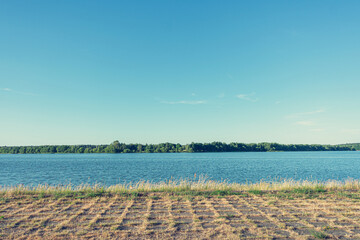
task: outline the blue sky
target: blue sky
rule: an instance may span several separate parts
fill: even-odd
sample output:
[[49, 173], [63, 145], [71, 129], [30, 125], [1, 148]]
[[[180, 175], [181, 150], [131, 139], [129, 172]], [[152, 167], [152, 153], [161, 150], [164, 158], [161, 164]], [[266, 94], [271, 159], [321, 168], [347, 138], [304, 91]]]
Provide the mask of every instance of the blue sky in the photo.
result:
[[331, 144], [353, 142], [360, 142], [360, 93], [360, 1], [129, 1], [0, 1], [0, 145], [79, 144], [106, 144], [116, 140], [127, 143], [152, 143], [169, 142], [180, 143], [220, 141], [229, 142], [246, 142], [312, 143]]

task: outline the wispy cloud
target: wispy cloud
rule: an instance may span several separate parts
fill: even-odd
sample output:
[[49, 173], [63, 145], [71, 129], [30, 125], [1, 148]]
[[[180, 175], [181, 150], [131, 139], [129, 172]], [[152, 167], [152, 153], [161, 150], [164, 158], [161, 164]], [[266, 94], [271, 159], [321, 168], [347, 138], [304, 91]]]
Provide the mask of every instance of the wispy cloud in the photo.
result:
[[36, 96], [36, 94], [27, 92], [16, 91], [12, 89], [8, 88], [0, 88], [1, 91], [12, 93], [24, 95]]
[[221, 93], [216, 97], [220, 98], [224, 98], [225, 96], [225, 94], [223, 93]]
[[188, 101], [182, 100], [184, 101], [163, 101], [160, 103], [169, 104], [186, 104], [191, 105], [206, 104], [206, 101], [200, 100], [202, 101]]
[[250, 93], [252, 94], [238, 94], [236, 97], [240, 99], [252, 102], [254, 102], [259, 101], [257, 100], [259, 99], [254, 97], [255, 93]]
[[316, 124], [312, 121], [298, 121], [294, 123], [296, 124], [294, 125], [308, 126], [312, 126]]
[[322, 113], [326, 112], [325, 111], [324, 109], [320, 109], [316, 110], [308, 112], [304, 112], [296, 113], [285, 116], [287, 118], [295, 118], [299, 117], [312, 115]]

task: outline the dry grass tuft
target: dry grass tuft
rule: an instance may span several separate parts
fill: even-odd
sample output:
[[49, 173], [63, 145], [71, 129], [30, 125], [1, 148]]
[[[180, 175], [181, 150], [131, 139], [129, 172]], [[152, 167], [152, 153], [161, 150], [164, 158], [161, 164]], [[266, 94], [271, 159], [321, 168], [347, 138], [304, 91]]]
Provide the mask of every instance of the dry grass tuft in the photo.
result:
[[301, 193], [307, 193], [323, 191], [328, 191], [351, 190], [356, 191], [360, 190], [360, 180], [349, 179], [344, 181], [339, 181], [333, 180], [325, 182], [304, 180], [300, 181], [290, 179], [286, 179], [270, 181], [261, 181], [257, 183], [245, 183], [247, 184], [231, 183], [228, 181], [215, 181], [207, 179], [206, 177], [201, 176], [195, 179], [185, 179], [175, 180], [171, 179], [167, 181], [157, 183], [153, 183], [149, 181], [142, 181], [134, 183], [119, 184], [110, 186], [106, 186], [99, 184], [90, 185], [86, 184], [75, 186], [70, 184], [57, 186], [47, 185], [27, 186], [23, 185], [11, 186], [0, 186], [0, 201], [6, 201], [6, 197], [10, 196], [35, 195], [39, 198], [50, 196], [59, 197], [74, 197], [78, 198], [95, 197], [103, 196], [109, 194], [129, 195], [135, 198], [141, 193], [161, 192], [172, 193], [197, 192], [218, 192], [214, 195], [225, 195], [228, 193], [247, 191], [256, 194], [260, 194], [264, 191], [291, 191]]

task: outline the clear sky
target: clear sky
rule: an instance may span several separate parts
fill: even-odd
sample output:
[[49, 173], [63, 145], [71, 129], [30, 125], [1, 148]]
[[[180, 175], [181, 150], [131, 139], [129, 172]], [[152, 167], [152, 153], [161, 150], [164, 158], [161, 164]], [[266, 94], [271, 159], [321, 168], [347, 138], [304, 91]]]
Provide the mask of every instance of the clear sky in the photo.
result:
[[155, 1], [48, 1], [6, 0], [0, 3], [0, 145], [81, 144], [107, 144], [115, 140], [127, 143], [154, 143], [167, 142], [180, 143], [220, 141], [227, 142], [261, 142], [334, 144], [360, 141], [360, 1], [321, 1], [317, 0], [297, 1], [211, 1], [207, 0]]

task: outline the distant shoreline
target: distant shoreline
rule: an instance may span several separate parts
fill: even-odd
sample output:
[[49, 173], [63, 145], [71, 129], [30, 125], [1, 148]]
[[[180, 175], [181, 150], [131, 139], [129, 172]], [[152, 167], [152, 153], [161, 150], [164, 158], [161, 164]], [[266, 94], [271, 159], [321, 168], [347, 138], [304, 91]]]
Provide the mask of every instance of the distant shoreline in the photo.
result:
[[332, 145], [310, 144], [287, 144], [269, 143], [265, 142], [261, 143], [251, 143], [247, 144], [243, 143], [229, 143], [229, 144], [220, 142], [204, 143], [194, 143], [182, 145], [178, 143], [142, 144], [127, 144], [114, 141], [113, 143], [106, 145], [53, 145], [31, 146], [0, 146], [0, 154], [44, 154], [67, 153], [188, 153], [211, 152], [287, 152], [310, 151], [360, 151], [360, 143], [356, 143]]

